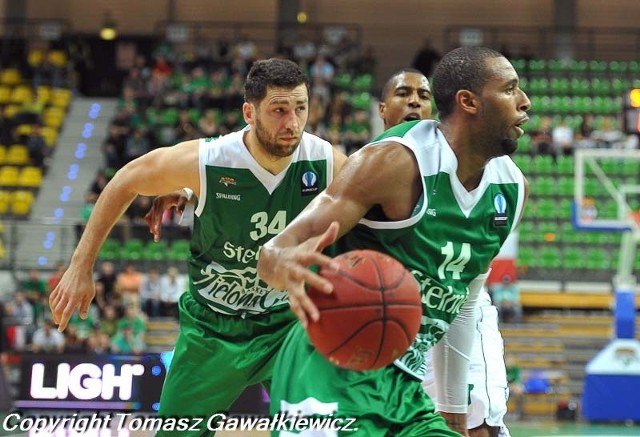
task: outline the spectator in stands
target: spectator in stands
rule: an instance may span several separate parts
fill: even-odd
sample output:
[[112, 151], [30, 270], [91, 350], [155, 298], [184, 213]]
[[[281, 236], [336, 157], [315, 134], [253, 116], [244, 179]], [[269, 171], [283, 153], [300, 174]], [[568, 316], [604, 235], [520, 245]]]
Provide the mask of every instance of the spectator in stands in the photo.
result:
[[99, 196], [108, 182], [108, 179], [104, 169], [99, 169], [96, 174], [96, 176], [90, 187], [89, 191], [97, 196]]
[[235, 72], [231, 77], [231, 81], [225, 89], [224, 104], [225, 111], [232, 110], [230, 109], [241, 107], [244, 102], [244, 81], [243, 76]]
[[115, 293], [115, 286], [117, 279], [117, 273], [115, 269], [115, 265], [109, 261], [105, 261], [100, 264], [95, 277], [96, 289], [96, 302], [104, 315], [107, 305], [119, 305], [118, 297], [120, 296]]
[[150, 143], [145, 131], [141, 127], [137, 127], [132, 130], [131, 134], [127, 137], [126, 141], [125, 150], [125, 161], [129, 162], [149, 152], [151, 148]]
[[153, 267], [149, 269], [142, 282], [139, 291], [141, 303], [141, 307], [144, 313], [149, 317], [159, 317], [161, 314], [161, 280], [160, 275], [157, 269]]
[[165, 275], [162, 276], [161, 281], [161, 297], [163, 308], [163, 315], [177, 318], [178, 314], [178, 301], [180, 296], [186, 289], [186, 285], [179, 275], [178, 269], [174, 267], [169, 267]]
[[58, 332], [52, 320], [50, 319], [46, 319], [42, 327], [38, 329], [34, 332], [33, 339], [31, 345], [31, 350], [35, 353], [63, 353], [65, 346], [65, 337], [62, 333]]
[[198, 122], [198, 126], [199, 136], [207, 138], [217, 137], [219, 135], [218, 124], [216, 118], [216, 112], [212, 109], [207, 109], [201, 117]]
[[554, 150], [565, 156], [570, 156], [573, 154], [574, 146], [574, 130], [569, 126], [566, 118], [562, 118], [559, 123], [552, 128], [552, 141]]
[[234, 58], [242, 63], [235, 66], [239, 70], [234, 71], [244, 77], [251, 65], [258, 55], [258, 50], [254, 41], [250, 39], [247, 34], [241, 34], [233, 48]]
[[41, 168], [45, 168], [45, 162], [50, 150], [42, 133], [42, 126], [38, 123], [33, 124], [31, 133], [26, 137], [25, 144], [27, 147], [29, 155], [30, 164]]
[[620, 130], [619, 125], [616, 121], [615, 117], [609, 116], [605, 116], [602, 120], [600, 128], [593, 131], [592, 136], [593, 140], [596, 142], [596, 146], [600, 148], [625, 148], [624, 144], [626, 139], [625, 134]]
[[514, 418], [519, 421], [524, 415], [524, 401], [525, 391], [520, 367], [515, 356], [511, 354], [506, 354], [506, 365], [507, 377], [509, 392], [510, 403], [515, 406], [514, 411], [515, 409]]
[[118, 315], [115, 305], [109, 304], [105, 306], [103, 315], [100, 321], [99, 327], [99, 331], [104, 334], [111, 338], [115, 335], [118, 329], [118, 325], [119, 319]]
[[139, 291], [142, 280], [142, 275], [136, 268], [135, 264], [128, 262], [123, 269], [117, 276], [115, 287], [115, 291], [120, 295], [123, 306], [128, 307], [134, 306], [139, 308]]
[[111, 352], [118, 354], [139, 354], [144, 352], [145, 346], [143, 339], [139, 336], [134, 335], [133, 330], [131, 325], [127, 323], [123, 325], [119, 331], [112, 340], [111, 345]]
[[64, 353], [77, 354], [85, 352], [85, 346], [83, 338], [79, 334], [77, 326], [70, 324], [67, 328], [64, 333]]
[[174, 131], [174, 137], [172, 141], [173, 143], [186, 141], [192, 139], [194, 139], [197, 135], [197, 129], [193, 122], [190, 119], [189, 112], [186, 110], [181, 110], [179, 114], [179, 118], [175, 126]]
[[551, 155], [555, 160], [557, 157], [557, 150], [554, 148], [552, 134], [552, 119], [548, 116], [544, 116], [541, 121], [539, 129], [534, 131], [531, 133], [532, 145], [532, 151], [534, 155]]
[[414, 68], [420, 71], [427, 77], [431, 76], [434, 68], [442, 56], [433, 46], [430, 38], [425, 38], [421, 47], [414, 58], [412, 65]]
[[21, 284], [21, 289], [25, 296], [27, 301], [31, 304], [34, 314], [34, 319], [37, 325], [44, 320], [45, 309], [48, 312], [48, 305], [47, 301], [48, 297], [48, 290], [46, 282], [40, 277], [40, 273], [35, 269], [31, 269], [28, 274], [28, 276]]
[[8, 105], [4, 105], [0, 110], [0, 144], [2, 145], [9, 146], [15, 143], [16, 141], [14, 129], [15, 125], [11, 117], [8, 116]]
[[366, 144], [371, 139], [371, 133], [369, 123], [369, 112], [362, 109], [357, 109], [351, 118], [349, 116], [344, 130], [343, 139], [348, 156]]
[[595, 116], [591, 113], [585, 114], [581, 123], [578, 131], [576, 134], [576, 148], [593, 148], [597, 145], [592, 137], [592, 135], [595, 129]]
[[5, 313], [9, 321], [10, 335], [12, 338], [12, 342], [13, 349], [20, 351], [24, 350], [30, 339], [33, 332], [34, 322], [34, 311], [32, 306], [27, 300], [24, 293], [20, 291], [16, 291], [13, 295], [11, 300], [5, 305]]
[[369, 74], [374, 75], [378, 61], [373, 46], [369, 45], [364, 48], [364, 50], [362, 53], [355, 57], [354, 68], [353, 67], [354, 74], [358, 75], [363, 74]]
[[133, 305], [127, 305], [125, 309], [123, 317], [118, 320], [117, 326], [117, 330], [116, 335], [121, 332], [123, 328], [127, 326], [131, 327], [133, 335], [138, 337], [143, 338], [146, 331], [146, 326], [145, 319], [141, 316], [140, 311], [137, 306]]
[[49, 277], [47, 283], [49, 292], [53, 290], [57, 286], [65, 272], [67, 267], [65, 263], [59, 262], [56, 266], [55, 270]]
[[21, 107], [14, 117], [14, 125], [42, 123], [42, 116], [45, 106], [45, 102], [39, 99], [38, 94], [34, 88], [30, 94], [30, 98], [22, 103]]
[[520, 321], [522, 313], [519, 288], [510, 275], [506, 274], [503, 277], [501, 282], [491, 287], [492, 297], [494, 304], [498, 310], [500, 320], [506, 322]]

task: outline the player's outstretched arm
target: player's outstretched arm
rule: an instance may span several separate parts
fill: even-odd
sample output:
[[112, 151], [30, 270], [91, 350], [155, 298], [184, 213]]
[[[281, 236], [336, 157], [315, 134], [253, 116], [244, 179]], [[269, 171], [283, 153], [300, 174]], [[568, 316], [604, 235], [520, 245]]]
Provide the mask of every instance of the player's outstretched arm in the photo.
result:
[[178, 213], [182, 214], [186, 206], [190, 199], [185, 190], [185, 189], [172, 193], [156, 197], [154, 200], [150, 209], [145, 215], [144, 219], [148, 226], [150, 232], [153, 236], [156, 242], [161, 239], [162, 225], [162, 218], [166, 210], [173, 208], [175, 208]]
[[157, 149], [131, 162], [119, 170], [100, 195], [68, 267], [57, 287], [50, 294], [49, 303], [54, 321], [61, 332], [65, 329], [73, 313], [77, 309], [81, 317], [86, 317], [90, 303], [95, 295], [93, 276], [94, 265], [100, 248], [114, 225], [137, 195], [156, 195], [168, 193], [187, 187], [191, 188], [195, 193], [199, 193], [198, 141], [189, 141], [175, 146]]
[[[332, 260], [321, 253], [324, 248], [353, 228], [374, 205], [391, 205], [388, 209], [390, 219], [399, 212], [394, 203], [413, 190], [406, 185], [412, 184], [414, 156], [402, 146], [397, 144], [391, 147], [377, 146], [365, 148], [349, 157], [336, 178], [324, 193], [315, 198], [281, 233], [263, 246], [258, 261], [258, 273], [262, 280], [272, 287], [289, 291], [291, 309], [306, 327], [309, 318], [317, 322], [320, 313], [305, 292], [305, 284], [316, 289], [329, 293], [333, 290], [331, 283], [309, 269], [310, 265], [333, 268]], [[407, 215], [412, 208], [407, 207]]]

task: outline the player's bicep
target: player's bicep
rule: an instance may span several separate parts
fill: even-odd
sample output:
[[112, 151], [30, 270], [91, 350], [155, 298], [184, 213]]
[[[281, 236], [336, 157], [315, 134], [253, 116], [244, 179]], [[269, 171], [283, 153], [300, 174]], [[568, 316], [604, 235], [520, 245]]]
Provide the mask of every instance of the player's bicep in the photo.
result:
[[164, 147], [156, 149], [131, 162], [121, 169], [117, 175], [121, 183], [126, 186], [129, 190], [141, 195], [150, 196], [164, 194], [180, 190], [185, 187], [190, 187], [198, 196], [200, 186], [198, 141], [194, 140], [181, 143], [171, 147]]

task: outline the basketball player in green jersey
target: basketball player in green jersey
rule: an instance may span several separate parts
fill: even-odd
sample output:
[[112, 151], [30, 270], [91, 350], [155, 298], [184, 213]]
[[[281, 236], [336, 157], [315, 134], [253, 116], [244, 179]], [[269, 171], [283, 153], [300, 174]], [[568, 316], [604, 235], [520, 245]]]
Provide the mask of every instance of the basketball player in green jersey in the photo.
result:
[[[469, 395], [463, 394], [467, 382], [455, 379], [454, 372], [442, 372], [436, 377], [432, 363], [432, 348], [427, 353], [425, 378], [423, 385], [430, 397], [436, 404], [437, 408], [451, 425], [459, 420], [458, 414], [466, 415], [469, 437], [510, 437], [509, 431], [504, 422], [504, 416], [507, 410], [507, 400], [508, 388], [504, 358], [502, 337], [498, 329], [497, 309], [492, 305], [486, 286], [482, 286], [476, 311], [475, 335], [469, 366], [468, 385], [471, 389]], [[392, 75], [384, 86], [379, 107], [379, 115], [383, 121], [385, 130], [405, 121], [427, 119], [432, 118], [431, 89], [427, 78], [418, 70], [406, 68]], [[462, 366], [470, 357], [461, 357], [453, 352], [447, 355], [449, 363], [443, 363], [440, 369], [457, 365], [450, 362], [456, 359], [463, 359]], [[462, 396], [458, 399], [454, 398], [456, 393]]]
[[[273, 287], [289, 291], [291, 308], [302, 322], [291, 330], [277, 358], [272, 388], [272, 412], [283, 411], [304, 415], [322, 414], [340, 418], [355, 418], [357, 431], [343, 435], [368, 436], [386, 435], [442, 437], [468, 435], [465, 415], [449, 429], [420, 385], [426, 368], [425, 352], [447, 336], [443, 342], [447, 348], [468, 356], [473, 342], [474, 307], [491, 262], [520, 216], [528, 191], [526, 180], [508, 155], [515, 152], [531, 102], [520, 88], [518, 75], [505, 57], [491, 48], [465, 47], [451, 51], [442, 58], [434, 74], [433, 91], [441, 122], [427, 120], [403, 123], [385, 132], [381, 139], [366, 146], [349, 158], [334, 182], [276, 237], [263, 246], [258, 265], [259, 276]], [[375, 371], [357, 372], [339, 368], [331, 364], [310, 345], [305, 329], [310, 320], [318, 320], [319, 312], [305, 292], [305, 285], [330, 293], [332, 284], [307, 267], [311, 265], [336, 269], [335, 263], [320, 251], [340, 238], [337, 243], [341, 251], [366, 248], [382, 251], [399, 259], [414, 275], [421, 286], [423, 306], [422, 328], [407, 352], [392, 365]], [[456, 372], [466, 381], [467, 365], [446, 370]]]
[[227, 410], [236, 398], [251, 384], [269, 382], [276, 353], [296, 318], [288, 308], [287, 293], [270, 288], [257, 277], [256, 262], [261, 245], [278, 232], [327, 186], [346, 158], [325, 141], [304, 131], [308, 113], [308, 79], [298, 65], [290, 61], [275, 58], [255, 62], [246, 79], [243, 115], [248, 127], [220, 138], [188, 141], [171, 147], [157, 149], [129, 163], [116, 174], [101, 194], [68, 268], [58, 285], [50, 295], [50, 307], [60, 331], [65, 329], [76, 308], [84, 318], [95, 293], [92, 274], [98, 252], [113, 225], [137, 195], [163, 195], [186, 187], [197, 196], [189, 268], [189, 291], [180, 298], [180, 331], [171, 365], [162, 391], [159, 415], [165, 417], [190, 417], [204, 421], [192, 424], [198, 429], [177, 432], [180, 436], [208, 434], [204, 424], [215, 413]]

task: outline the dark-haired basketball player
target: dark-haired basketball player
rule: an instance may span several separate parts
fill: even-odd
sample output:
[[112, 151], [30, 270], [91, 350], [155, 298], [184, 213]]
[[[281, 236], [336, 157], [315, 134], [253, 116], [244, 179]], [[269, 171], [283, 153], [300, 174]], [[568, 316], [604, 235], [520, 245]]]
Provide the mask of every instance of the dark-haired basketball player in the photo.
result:
[[[491, 261], [519, 219], [528, 190], [525, 178], [508, 156], [515, 151], [531, 103], [519, 86], [519, 78], [510, 62], [497, 51], [480, 47], [467, 47], [454, 50], [444, 56], [434, 73], [433, 90], [441, 122], [426, 120], [403, 123], [387, 131], [377, 140], [351, 156], [334, 182], [319, 196], [281, 233], [263, 246], [258, 265], [259, 276], [273, 287], [289, 291], [291, 308], [302, 322], [289, 333], [277, 358], [272, 389], [272, 411], [300, 412], [305, 415], [318, 414], [341, 418], [355, 417], [354, 432], [343, 435], [366, 436], [378, 435], [446, 437], [460, 435], [448, 427], [420, 385], [426, 370], [425, 352], [438, 343], [438, 355], [446, 348], [469, 356], [474, 336], [474, 307]], [[333, 366], [312, 348], [304, 329], [309, 320], [318, 320], [318, 311], [305, 292], [305, 284], [330, 293], [332, 285], [307, 267], [312, 264], [332, 268], [332, 260], [320, 252], [335, 240], [342, 251], [367, 248], [385, 252], [400, 260], [414, 275], [421, 286], [423, 305], [422, 328], [412, 346], [394, 365], [375, 371], [355, 372]], [[460, 415], [460, 421], [448, 424], [461, 434], [468, 435], [465, 415]], [[446, 370], [456, 372], [466, 382], [467, 365]]]

